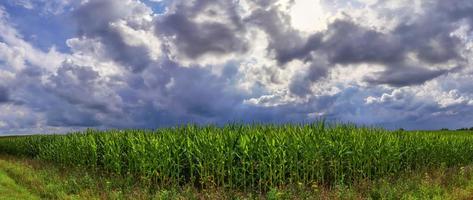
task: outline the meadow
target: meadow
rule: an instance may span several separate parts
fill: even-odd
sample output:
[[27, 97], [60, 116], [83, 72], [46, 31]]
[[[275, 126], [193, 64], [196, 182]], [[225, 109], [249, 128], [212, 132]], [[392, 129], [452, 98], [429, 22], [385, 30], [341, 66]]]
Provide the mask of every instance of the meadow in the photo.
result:
[[328, 124], [322, 121], [310, 124], [260, 125], [230, 124], [222, 127], [191, 125], [153, 130], [90, 130], [64, 135], [38, 135], [0, 138], [0, 153], [18, 157], [32, 158], [64, 167], [73, 167], [101, 173], [108, 176], [121, 177], [157, 187], [180, 187], [188, 184], [197, 189], [216, 188], [223, 188], [241, 191], [254, 191], [265, 192], [275, 188], [280, 188], [298, 185], [310, 188], [320, 186], [329, 187], [348, 186], [362, 182], [430, 169], [459, 167], [473, 164], [473, 131], [391, 131], [380, 128], [362, 127], [351, 124]]

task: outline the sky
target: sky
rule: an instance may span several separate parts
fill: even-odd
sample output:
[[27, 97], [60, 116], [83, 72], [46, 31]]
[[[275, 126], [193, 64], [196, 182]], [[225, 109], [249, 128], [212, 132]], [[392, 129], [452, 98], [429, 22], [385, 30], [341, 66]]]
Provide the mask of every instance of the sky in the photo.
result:
[[1, 0], [0, 5], [0, 134], [52, 133], [89, 128], [151, 128], [166, 127], [189, 123], [205, 124], [246, 123], [304, 123], [323, 118], [329, 121], [348, 122], [391, 129], [428, 129], [473, 127], [473, 1], [465, 0], [206, 0]]

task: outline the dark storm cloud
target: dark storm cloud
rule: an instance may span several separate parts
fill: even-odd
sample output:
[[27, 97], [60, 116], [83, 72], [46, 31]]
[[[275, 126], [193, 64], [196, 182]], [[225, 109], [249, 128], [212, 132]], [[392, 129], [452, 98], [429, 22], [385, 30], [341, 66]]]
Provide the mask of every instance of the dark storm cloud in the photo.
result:
[[[316, 110], [329, 104], [330, 98], [321, 97], [310, 105], [289, 105], [277, 107], [261, 107], [257, 105], [248, 105], [241, 102], [250, 97], [239, 93], [233, 84], [237, 77], [233, 75], [223, 76], [217, 76], [210, 73], [209, 69], [201, 68], [190, 68], [180, 67], [176, 62], [166, 61], [161, 64], [163, 68], [148, 68], [143, 72], [153, 76], [139, 76], [135, 74], [130, 80], [124, 81], [129, 84], [129, 88], [123, 88], [119, 91], [124, 107], [124, 111], [127, 116], [132, 116], [132, 121], [124, 127], [146, 127], [153, 128], [157, 126], [166, 126], [189, 123], [189, 122], [203, 124], [211, 123], [220, 124], [231, 122], [243, 122], [247, 123], [258, 122], [272, 122], [277, 123], [309, 120], [307, 116], [307, 112]], [[124, 126], [117, 120], [112, 126], [117, 127]], [[309, 75], [306, 80], [314, 79], [316, 75]]]
[[[176, 68], [173, 78], [175, 84], [168, 89], [168, 96], [170, 101], [178, 107], [183, 108], [188, 114], [206, 117], [218, 117], [224, 115], [226, 110], [230, 110], [238, 104], [239, 104], [242, 99], [237, 95], [224, 91], [229, 87], [228, 82], [206, 72], [198, 69], [184, 69]], [[189, 78], [189, 74], [194, 74], [190, 80]], [[199, 96], [199, 98], [195, 97]]]
[[387, 95], [385, 93], [378, 103], [369, 105], [369, 108], [376, 111], [378, 118], [386, 118], [386, 120], [377, 124], [380, 126], [393, 129], [403, 128], [412, 129], [432, 129], [449, 128], [468, 127], [472, 124], [468, 116], [472, 116], [472, 108], [462, 103], [454, 104], [452, 105], [440, 106], [432, 99], [418, 99], [414, 93], [399, 90]]
[[3, 103], [8, 102], [10, 100], [9, 97], [9, 93], [8, 88], [5, 87], [0, 85], [0, 104]]
[[[315, 33], [305, 39], [301, 33], [290, 26], [290, 17], [276, 8], [273, 1], [254, 1], [258, 7], [246, 18], [242, 19], [236, 11], [235, 2], [224, 2], [207, 0], [191, 2], [178, 1], [172, 5], [173, 11], [158, 18], [155, 25], [156, 34], [172, 38], [180, 54], [192, 59], [208, 54], [244, 53], [249, 45], [244, 37], [249, 25], [265, 31], [269, 38], [268, 52], [283, 66], [292, 60], [299, 59], [309, 64], [309, 70], [294, 77], [289, 86], [291, 93], [302, 97], [311, 93], [310, 88], [312, 84], [326, 77], [331, 67], [337, 64], [343, 65], [365, 63], [377, 63], [385, 66], [385, 70], [377, 74], [365, 78], [366, 82], [372, 84], [385, 84], [395, 87], [418, 85], [447, 73], [449, 70], [434, 70], [424, 66], [411, 67], [405, 63], [407, 53], [414, 53], [422, 61], [432, 64], [440, 64], [459, 57], [458, 50], [461, 44], [459, 39], [449, 35], [457, 27], [451, 23], [464, 17], [468, 14], [456, 14], [455, 7], [445, 11], [439, 6], [428, 7], [426, 14], [409, 23], [401, 22], [392, 32], [381, 32], [354, 22], [347, 18], [337, 20], [329, 25], [327, 31]], [[221, 83], [225, 80], [206, 75], [200, 71], [179, 70], [179, 65], [173, 68], [149, 69], [165, 77], [153, 80], [159, 85], [150, 88], [159, 88], [163, 104], [178, 111], [182, 114], [175, 114], [176, 119], [188, 116], [193, 119], [203, 118], [208, 119], [222, 115], [223, 110], [232, 110], [243, 98], [234, 94], [223, 92], [227, 89], [220, 84], [207, 84], [201, 86], [200, 82], [207, 79], [207, 83]], [[120, 45], [122, 38], [102, 28], [114, 18], [114, 13], [106, 13], [104, 22], [97, 21], [98, 25], [85, 26], [92, 29], [84, 32], [96, 35], [106, 34], [101, 38], [108, 38], [105, 43], [125, 52], [116, 54], [133, 66], [148, 65], [147, 60], [133, 54], [141, 51], [133, 49], [126, 53], [127, 45]], [[197, 16], [202, 15], [223, 19], [230, 19], [227, 21], [196, 21]], [[151, 87], [141, 77], [129, 83], [135, 87]], [[82, 16], [95, 16], [91, 9], [87, 8]], [[173, 78], [173, 89], [170, 91], [162, 86], [170, 83]], [[141, 61], [145, 60], [144, 64], [135, 63], [128, 55]], [[153, 108], [157, 111], [172, 114], [163, 108]], [[99, 4], [110, 6], [114, 3], [106, 1]], [[314, 53], [326, 59], [314, 58]], [[141, 71], [146, 67], [138, 67]], [[93, 5], [95, 9], [101, 6]], [[191, 73], [195, 78], [189, 78]], [[130, 97], [122, 96], [125, 100]], [[196, 95], [202, 98], [196, 99]]]
[[262, 8], [265, 9], [274, 5], [276, 1], [277, 0], [254, 0], [253, 3]]
[[[451, 34], [458, 26], [457, 22], [463, 19], [472, 21], [473, 17], [471, 2], [464, 1], [460, 3], [456, 2], [451, 4], [444, 1], [439, 1], [431, 4], [425, 4], [425, 13], [411, 22], [402, 22], [391, 32], [380, 32], [366, 26], [353, 22], [350, 18], [339, 19], [330, 24], [326, 31], [315, 33], [307, 39], [302, 40], [299, 32], [286, 25], [289, 21], [276, 12], [260, 11], [254, 13], [253, 21], [269, 34], [271, 43], [268, 50], [276, 52], [275, 59], [284, 64], [295, 59], [301, 59], [312, 62], [312, 54], [324, 55], [331, 64], [327, 65], [329, 68], [338, 64], [345, 65], [363, 63], [376, 63], [385, 66], [385, 71], [378, 76], [367, 79], [370, 84], [387, 84], [395, 87], [421, 84], [444, 74], [446, 70], [432, 70], [427, 67], [433, 64], [442, 64], [454, 60], [463, 60], [459, 53], [459, 49], [463, 48], [461, 40]], [[412, 53], [426, 65], [422, 67], [396, 67], [400, 65], [406, 66], [409, 59], [406, 54]], [[299, 95], [305, 86], [297, 84], [292, 87], [294, 92]], [[302, 80], [294, 80], [300, 83], [312, 83]], [[321, 75], [327, 75], [324, 71]]]
[[[383, 33], [361, 26], [350, 21], [338, 20], [330, 24], [327, 31], [323, 33], [325, 38], [321, 44], [319, 41], [307, 40], [306, 47], [304, 53], [308, 53], [315, 51], [328, 55], [329, 60], [335, 64], [374, 63], [386, 64], [404, 61], [406, 53], [411, 52], [417, 53], [419, 58], [430, 63], [442, 63], [458, 57], [458, 46], [461, 44], [459, 39], [449, 35], [454, 28], [436, 25], [428, 26], [427, 24], [413, 25], [406, 25], [402, 24], [396, 28], [394, 32], [390, 33]], [[289, 59], [293, 59], [302, 56], [294, 56]], [[315, 34], [316, 38], [321, 38]]]
[[468, 0], [445, 1], [440, 1], [440, 0], [436, 2], [435, 7], [436, 11], [441, 13], [445, 13], [449, 18], [453, 20], [466, 19], [468, 20], [470, 24], [473, 24], [473, 2]]
[[320, 41], [320, 38], [316, 36], [311, 37], [307, 42], [302, 39], [299, 32], [290, 26], [290, 18], [287, 14], [280, 12], [277, 8], [273, 7], [268, 10], [260, 8], [252, 12], [252, 14], [245, 20], [249, 23], [258, 27], [265, 31], [269, 38], [268, 52], [276, 54], [274, 56], [279, 63], [284, 64], [296, 58], [304, 58], [311, 50], [315, 49]]
[[101, 84], [99, 80], [99, 74], [90, 67], [79, 66], [67, 63], [66, 63], [61, 67], [59, 68], [56, 75], [50, 77], [50, 82], [47, 86], [47, 89], [59, 96], [70, 104], [75, 105], [82, 106], [86, 108], [94, 110], [98, 112], [108, 112], [108, 103], [104, 100], [101, 102], [97, 102], [97, 100], [93, 99], [94, 95], [94, 92], [101, 92], [97, 87]]
[[[128, 17], [133, 17], [134, 14], [141, 14], [149, 11], [144, 5], [136, 2], [126, 4], [120, 1], [110, 0], [93, 0], [86, 3], [75, 10], [73, 14], [78, 26], [79, 36], [85, 36], [91, 38], [97, 38], [102, 42], [107, 50], [106, 52], [110, 58], [121, 63], [130, 70], [134, 72], [140, 72], [147, 67], [150, 63], [149, 53], [147, 48], [143, 45], [133, 46], [127, 44], [121, 34], [111, 26], [111, 23], [116, 22], [121, 19], [124, 19]], [[142, 28], [140, 24], [130, 24], [138, 29]]]
[[176, 63], [168, 60], [161, 63], [161, 67], [147, 68], [142, 76], [135, 75], [128, 77], [130, 80], [123, 80], [128, 83], [128, 87], [120, 89], [120, 96], [125, 106], [124, 111], [134, 116], [132, 123], [148, 127], [152, 127], [157, 124], [162, 125], [178, 124], [187, 122], [210, 123], [215, 123], [224, 121], [230, 117], [237, 107], [243, 100], [243, 96], [233, 92], [235, 89], [231, 84], [231, 77], [221, 77], [211, 74], [208, 69], [200, 68], [187, 68], [181, 67]]
[[[187, 1], [179, 1], [174, 5], [175, 11], [167, 14], [158, 20], [156, 27], [157, 34], [163, 34], [169, 37], [175, 37], [173, 41], [180, 52], [189, 58], [194, 59], [206, 54], [210, 54], [219, 55], [231, 53], [242, 53], [246, 52], [248, 48], [247, 39], [245, 38], [246, 28], [242, 23], [241, 19], [236, 10], [238, 6], [235, 1], [202, 0], [190, 3]], [[195, 21], [200, 15], [204, 15], [210, 18], [216, 19], [217, 21]], [[229, 20], [227, 21], [218, 21], [219, 20]]]
[[296, 76], [291, 82], [289, 86], [289, 91], [294, 94], [298, 96], [303, 97], [311, 93], [310, 86], [314, 83], [327, 76], [328, 72], [328, 67], [322, 63], [314, 62], [309, 66], [309, 68], [307, 72], [306, 72], [301, 76]]
[[398, 36], [394, 35], [385, 34], [357, 25], [352, 22], [348, 21], [337, 20], [329, 26], [325, 34], [327, 38], [324, 42], [321, 51], [327, 54], [332, 63], [348, 64], [359, 63], [387, 63], [396, 62], [402, 60], [405, 52], [405, 50]]
[[[105, 83], [101, 81], [99, 74], [90, 67], [77, 65], [65, 62], [58, 69], [56, 74], [48, 75], [44, 74], [36, 67], [30, 67], [17, 74], [17, 79], [10, 83], [15, 92], [15, 104], [19, 106], [26, 106], [32, 109], [32, 111], [44, 114], [44, 121], [46, 125], [64, 127], [84, 126], [88, 127], [109, 124], [109, 120], [116, 120], [116, 116], [119, 111], [116, 107], [116, 99], [111, 95], [112, 91], [108, 90]], [[107, 119], [100, 118], [100, 116], [107, 116]], [[48, 80], [41, 80], [44, 78]]]
[[[399, 24], [387, 30], [375, 28], [365, 22], [346, 16], [331, 22], [323, 32], [303, 33], [291, 25], [291, 16], [273, 0], [257, 0], [247, 2], [250, 9], [243, 11], [239, 1], [197, 0], [193, 1], [177, 0], [166, 2], [167, 12], [154, 14], [150, 8], [138, 1], [126, 0], [89, 0], [77, 5], [72, 12], [78, 30], [75, 40], [82, 45], [63, 57], [66, 61], [59, 66], [40, 67], [12, 56], [16, 51], [0, 52], [0, 57], [19, 64], [12, 77], [10, 71], [1, 71], [0, 76], [5, 77], [0, 86], [0, 105], [15, 100], [13, 105], [33, 113], [29, 118], [22, 121], [0, 115], [0, 121], [15, 126], [35, 126], [40, 122], [48, 126], [69, 127], [82, 127], [153, 128], [188, 123], [263, 122], [300, 122], [322, 116], [330, 120], [352, 121], [393, 127], [398, 123], [412, 127], [428, 126], [431, 121], [448, 120], [449, 111], [471, 117], [471, 106], [468, 101], [473, 90], [465, 84], [457, 82], [450, 75], [461, 76], [468, 61], [462, 54], [466, 44], [452, 33], [464, 22], [473, 25], [473, 2], [464, 0], [454, 1], [431, 1], [422, 4], [424, 11], [414, 15], [403, 10], [396, 11], [413, 17], [408, 20], [398, 20]], [[408, 90], [434, 79], [447, 79], [438, 93], [456, 90], [464, 100], [458, 105], [447, 105], [443, 107], [434, 99], [420, 99]], [[348, 66], [355, 68], [366, 63], [384, 67], [379, 73], [361, 75], [366, 84], [359, 85], [358, 79], [331, 83], [332, 68]], [[232, 61], [217, 65], [203, 64], [202, 59], [211, 56], [218, 58], [225, 55], [236, 55]], [[150, 36], [159, 41], [163, 46], [140, 44], [142, 38], [146, 43]], [[159, 48], [162, 57], [150, 59], [150, 48]], [[262, 31], [268, 41], [254, 41], [253, 37]], [[185, 59], [189, 66], [185, 66], [174, 58]], [[334, 92], [312, 94], [316, 91], [326, 91], [333, 88]], [[109, 65], [118, 65], [126, 70], [112, 68], [108, 69]], [[121, 25], [134, 31], [124, 33]], [[465, 66], [448, 70], [452, 65]], [[139, 33], [136, 38], [125, 35]], [[289, 69], [298, 63], [300, 68]], [[267, 47], [256, 46], [267, 42]], [[317, 83], [332, 84], [327, 87]], [[468, 119], [463, 119], [462, 124], [468, 123]], [[265, 48], [267, 55], [259, 50]], [[256, 56], [266, 56], [261, 60]]]
[[455, 30], [455, 19], [448, 18], [440, 11], [432, 11], [411, 24], [401, 24], [394, 30], [393, 34], [398, 35], [401, 39], [402, 46], [406, 46], [407, 50], [418, 54], [418, 58], [429, 63], [442, 63], [459, 57], [458, 50], [461, 44], [460, 39], [453, 36], [451, 36], [451, 32]]
[[[10, 83], [11, 89], [15, 95], [14, 105], [15, 112], [8, 114], [12, 117], [0, 119], [8, 124], [7, 128], [29, 128], [36, 127], [39, 121], [45, 125], [52, 126], [68, 127], [75, 126], [90, 126], [99, 125], [99, 121], [96, 120], [95, 116], [96, 112], [81, 112], [81, 106], [77, 104], [70, 104], [64, 96], [56, 95], [42, 80], [41, 73], [37, 67], [28, 67], [28, 68], [16, 74], [16, 79]], [[68, 90], [75, 91], [79, 90], [76, 85], [67, 84], [64, 80], [61, 84], [65, 84], [63, 87], [69, 87]], [[28, 116], [17, 116], [16, 113], [26, 112], [28, 112]], [[82, 99], [89, 98], [88, 94], [82, 94]], [[71, 96], [69, 99], [76, 103], [79, 100], [73, 100]], [[38, 115], [38, 113], [44, 114], [44, 117]], [[33, 128], [30, 133], [36, 133]]]
[[176, 36], [176, 44], [181, 53], [183, 53], [190, 58], [197, 58], [208, 53], [219, 55], [237, 52], [244, 52], [248, 49], [243, 38], [236, 35], [234, 30], [222, 23], [195, 23], [189, 20], [187, 16], [177, 13], [178, 14], [173, 14], [165, 18], [157, 29], [165, 33], [166, 34]]
[[401, 67], [403, 66], [397, 68], [391, 67], [384, 71], [379, 73], [374, 77], [365, 77], [365, 81], [372, 84], [386, 84], [395, 87], [401, 87], [413, 85], [419, 85], [449, 72], [449, 70], [432, 70], [424, 68], [418, 67]]
[[75, 108], [71, 107], [61, 108], [61, 107], [47, 113], [47, 125], [51, 126], [62, 127], [75, 127], [73, 126], [82, 127], [93, 127], [103, 125], [103, 122], [97, 120], [94, 116], [95, 113], [91, 112], [87, 112], [81, 111]]

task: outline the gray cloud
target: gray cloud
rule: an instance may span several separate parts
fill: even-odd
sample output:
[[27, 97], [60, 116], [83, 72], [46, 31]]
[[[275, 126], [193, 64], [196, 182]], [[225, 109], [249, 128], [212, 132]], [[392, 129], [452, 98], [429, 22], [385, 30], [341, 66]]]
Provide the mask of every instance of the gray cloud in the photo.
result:
[[269, 35], [269, 42], [268, 51], [275, 54], [275, 58], [279, 63], [284, 64], [296, 58], [301, 58], [306, 57], [310, 50], [316, 48], [320, 38], [313, 36], [308, 41], [304, 41], [300, 35], [299, 31], [296, 30], [290, 26], [290, 17], [286, 14], [281, 12], [275, 7], [268, 10], [260, 8], [252, 12], [252, 14], [245, 20], [263, 30]]
[[309, 67], [308, 71], [303, 73], [302, 77], [300, 76], [295, 76], [293, 80], [291, 82], [289, 86], [289, 91], [294, 94], [298, 96], [303, 97], [309, 94], [311, 94], [310, 86], [314, 83], [326, 77], [329, 71], [327, 66], [326, 63], [324, 63], [312, 62], [312, 63]]
[[386, 70], [375, 75], [375, 77], [365, 77], [366, 82], [374, 84], [386, 84], [395, 87], [399, 87], [422, 84], [427, 81], [435, 78], [444, 74], [450, 70], [432, 70], [424, 68], [418, 67], [407, 67], [401, 66], [397, 68], [391, 67]]
[[244, 52], [248, 49], [245, 44], [244, 38], [236, 35], [235, 31], [230, 28], [226, 25], [221, 23], [195, 23], [190, 21], [188, 16], [182, 15], [180, 12], [166, 17], [157, 27], [158, 31], [163, 32], [167, 35], [176, 36], [176, 43], [180, 51], [190, 58], [197, 58], [205, 54], [210, 53], [218, 55], [234, 52]]
[[9, 92], [7, 88], [3, 86], [0, 86], [0, 103], [4, 103], [9, 101], [10, 100], [9, 97]]
[[[203, 0], [190, 3], [185, 1], [178, 1], [172, 6], [176, 8], [174, 11], [159, 19], [156, 26], [156, 33], [163, 34], [168, 37], [176, 37], [172, 40], [176, 45], [180, 53], [184, 54], [189, 58], [194, 59], [206, 54], [210, 54], [219, 55], [231, 53], [243, 53], [247, 51], [248, 45], [245, 36], [246, 31], [241, 18], [236, 11], [237, 7], [236, 2], [225, 2], [214, 0]], [[199, 22], [194, 20], [200, 15], [204, 15], [210, 18], [223, 20], [225, 19], [228, 21], [205, 21]]]
[[98, 99], [94, 99], [94, 93], [100, 92], [99, 86], [101, 85], [99, 78], [99, 74], [90, 67], [79, 66], [67, 63], [66, 63], [58, 69], [57, 74], [52, 76], [49, 78], [50, 82], [47, 86], [47, 89], [54, 93], [62, 99], [73, 105], [82, 106], [86, 108], [94, 110], [98, 112], [108, 112], [109, 110], [108, 106], [109, 102], [104, 99], [100, 100], [104, 102], [98, 102]]
[[404, 57], [405, 51], [404, 46], [402, 45], [400, 37], [395, 35], [384, 34], [352, 23], [354, 22], [337, 20], [329, 26], [328, 31], [324, 34], [328, 37], [324, 42], [322, 52], [327, 54], [332, 63], [348, 64], [359, 63], [389, 63], [401, 61]]
[[393, 33], [402, 37], [401, 41], [404, 46], [409, 47], [409, 50], [417, 53], [420, 59], [429, 63], [441, 63], [453, 59], [458, 58], [458, 46], [461, 44], [459, 39], [449, 35], [455, 28], [454, 19], [449, 19], [444, 17], [442, 11], [431, 11], [420, 19], [412, 24], [400, 24]]
[[450, 19], [457, 20], [462, 19], [466, 19], [471, 23], [469, 24], [473, 24], [473, 17], [472, 13], [473, 9], [473, 2], [466, 0], [459, 0], [452, 2], [440, 1], [436, 1], [435, 8], [436, 11], [440, 13], [445, 13]]
[[244, 98], [233, 91], [231, 83], [231, 77], [219, 77], [211, 74], [207, 69], [199, 68], [184, 68], [171, 61], [164, 61], [160, 67], [154, 67], [146, 69], [143, 76], [139, 75], [134, 75], [129, 77], [130, 79], [124, 81], [128, 83], [128, 87], [122, 88], [119, 93], [124, 105], [124, 112], [135, 116], [132, 120], [135, 125], [141, 124], [141, 126], [152, 127], [158, 125], [178, 124], [187, 122], [206, 123], [217, 123], [231, 119], [232, 114]]
[[[276, 59], [282, 64], [295, 59], [311, 60], [312, 54], [326, 55], [331, 63], [328, 67], [338, 64], [342, 65], [364, 63], [375, 63], [384, 65], [387, 69], [377, 80], [370, 79], [369, 83], [378, 84], [387, 84], [394, 86], [418, 85], [437, 77], [445, 72], [445, 70], [438, 71], [426, 69], [428, 65], [445, 63], [452, 60], [462, 60], [459, 51], [463, 45], [460, 38], [450, 35], [458, 26], [457, 22], [463, 19], [471, 20], [473, 18], [470, 11], [472, 9], [469, 2], [456, 3], [447, 5], [441, 0], [432, 4], [425, 4], [426, 13], [418, 17], [412, 22], [402, 22], [391, 32], [383, 33], [356, 23], [347, 18], [336, 20], [328, 26], [327, 31], [315, 33], [305, 40], [301, 39], [300, 33], [288, 26], [288, 18], [284, 19], [278, 12], [271, 12], [264, 11], [256, 12], [252, 18], [258, 19], [256, 24], [262, 27], [271, 37], [272, 44], [268, 47], [276, 52]], [[407, 65], [408, 57], [405, 56], [409, 53], [413, 53], [420, 61], [425, 62], [426, 67], [395, 67], [401, 65]], [[409, 77], [412, 81], [407, 81], [402, 75]]]
[[[92, 0], [94, 1], [89, 1], [75, 10], [73, 14], [76, 21], [79, 36], [83, 36], [91, 38], [98, 38], [104, 45], [107, 53], [110, 59], [117, 61], [122, 64], [128, 69], [134, 72], [140, 72], [147, 67], [150, 63], [149, 53], [147, 48], [143, 45], [132, 46], [126, 43], [125, 40], [118, 30], [114, 29], [111, 25], [111, 23], [126, 19], [148, 14], [151, 10], [141, 3], [133, 1], [125, 1], [126, 3], [120, 1], [110, 0]], [[141, 24], [138, 22], [131, 21], [130, 25], [137, 29], [141, 29], [145, 26], [149, 26], [149, 24]]]
[[[0, 123], [9, 128], [59, 127], [152, 128], [188, 123], [265, 122], [301, 122], [323, 117], [335, 121], [347, 121], [385, 126], [389, 128], [418, 128], [429, 127], [431, 122], [447, 121], [450, 126], [464, 126], [472, 122], [459, 116], [471, 116], [473, 109], [473, 92], [468, 83], [471, 78], [465, 39], [452, 34], [463, 24], [473, 25], [473, 5], [468, 1], [433, 1], [422, 5], [420, 14], [413, 14], [401, 9], [395, 11], [407, 16], [410, 20], [398, 20], [396, 25], [387, 29], [374, 28], [366, 22], [347, 15], [330, 22], [324, 31], [306, 33], [292, 26], [291, 15], [273, 0], [250, 1], [248, 10], [237, 1], [200, 0], [167, 2], [167, 12], [157, 13], [140, 1], [91, 0], [74, 6], [72, 13], [78, 31], [71, 43], [71, 53], [42, 52], [45, 56], [37, 58], [33, 51], [21, 47], [28, 43], [13, 28], [7, 29], [7, 18], [1, 22], [0, 27], [10, 31], [0, 31], [0, 41], [9, 45], [0, 45], [0, 60], [4, 66], [15, 66], [0, 69]], [[58, 66], [41, 66], [29, 60], [51, 58], [65, 60]], [[209, 56], [218, 59], [219, 65], [202, 61]], [[236, 55], [228, 61], [219, 58], [227, 55]], [[156, 39], [160, 45], [149, 45], [151, 39]], [[153, 50], [159, 50], [159, 56], [152, 57]], [[22, 117], [21, 112], [30, 113], [29, 117]], [[183, 59], [190, 64], [185, 66], [179, 59]], [[467, 35], [471, 35], [471, 28], [466, 28]], [[377, 68], [366, 72], [359, 69]], [[430, 90], [433, 94], [419, 94]], [[297, 2], [291, 1], [289, 7]]]

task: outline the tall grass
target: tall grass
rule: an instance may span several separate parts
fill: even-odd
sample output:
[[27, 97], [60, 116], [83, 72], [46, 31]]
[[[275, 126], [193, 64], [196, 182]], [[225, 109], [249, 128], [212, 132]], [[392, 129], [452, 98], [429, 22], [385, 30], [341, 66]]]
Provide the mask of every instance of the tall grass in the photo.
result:
[[10, 137], [0, 138], [0, 153], [34, 157], [66, 166], [77, 166], [118, 175], [129, 176], [147, 180], [158, 186], [191, 184], [197, 187], [219, 187], [258, 190], [265, 190], [269, 188], [294, 184], [323, 184], [327, 185], [348, 184], [365, 179], [374, 179], [388, 175], [395, 175], [405, 171], [424, 168], [457, 166], [473, 163], [473, 135], [467, 132], [416, 132], [390, 131], [377, 128], [357, 127], [353, 125], [329, 125], [321, 123], [298, 125], [249, 125], [233, 124], [222, 127], [192, 125], [154, 130], [112, 130], [104, 131], [88, 130], [84, 132], [65, 135], [41, 135], [22, 137]]

